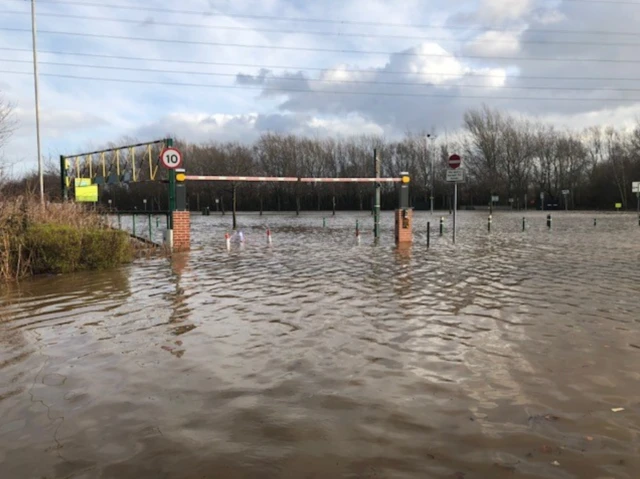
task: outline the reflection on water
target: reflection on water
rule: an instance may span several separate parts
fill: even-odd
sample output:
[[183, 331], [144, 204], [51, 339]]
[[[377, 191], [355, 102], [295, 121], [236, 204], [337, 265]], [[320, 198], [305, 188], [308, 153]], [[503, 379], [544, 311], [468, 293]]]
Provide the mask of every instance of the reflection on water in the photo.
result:
[[[355, 214], [328, 218], [324, 229], [321, 216], [256, 216], [239, 218], [247, 243], [225, 250], [224, 236], [229, 218], [196, 216], [193, 220], [194, 251], [171, 260], [144, 260], [116, 271], [41, 278], [2, 290], [0, 313], [0, 478], [295, 478], [299, 477], [392, 478], [636, 478], [640, 467], [640, 374], [637, 367], [640, 360], [640, 231], [633, 216], [600, 215], [595, 229], [592, 215], [555, 213], [551, 232], [541, 213], [529, 213], [529, 230], [521, 232], [521, 215], [496, 213], [491, 234], [486, 231], [486, 214], [461, 213], [457, 245], [451, 245], [449, 216], [445, 236], [432, 235], [430, 250], [426, 250], [426, 221], [437, 224], [438, 217], [416, 213], [414, 246], [395, 249], [391, 214], [383, 215], [383, 239], [374, 246], [371, 232], [365, 229], [360, 246], [355, 242]], [[273, 245], [267, 245], [266, 226], [273, 232]], [[362, 226], [371, 221], [367, 214], [357, 216]]]

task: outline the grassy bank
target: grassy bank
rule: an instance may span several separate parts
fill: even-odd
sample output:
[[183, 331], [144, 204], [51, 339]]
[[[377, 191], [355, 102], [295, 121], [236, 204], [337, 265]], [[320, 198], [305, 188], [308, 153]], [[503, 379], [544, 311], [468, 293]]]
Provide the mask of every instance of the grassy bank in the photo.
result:
[[7, 200], [0, 200], [0, 280], [9, 281], [36, 274], [50, 273], [54, 274], [85, 270], [106, 269], [131, 261], [133, 254], [133, 248], [127, 232], [113, 230], [105, 226], [98, 214], [86, 211], [82, 206], [73, 203], [40, 205], [37, 201], [27, 198], [16, 198]]

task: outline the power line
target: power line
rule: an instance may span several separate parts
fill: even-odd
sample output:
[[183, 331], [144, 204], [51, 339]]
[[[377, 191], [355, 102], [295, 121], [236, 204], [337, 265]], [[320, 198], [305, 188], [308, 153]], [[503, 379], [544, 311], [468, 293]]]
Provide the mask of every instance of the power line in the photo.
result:
[[[282, 65], [247, 63], [220, 62], [141, 57], [136, 57], [77, 52], [39, 50], [38, 53], [42, 54], [74, 56], [115, 60], [157, 62], [177, 64], [236, 67], [247, 68], [257, 68], [323, 72], [337, 70], [329, 67], [304, 67], [289, 65]], [[543, 80], [560, 80], [565, 81], [569, 80], [592, 81], [638, 81], [639, 77], [595, 77], [575, 76], [571, 77], [561, 76], [542, 76], [516, 75], [520, 79]], [[393, 71], [369, 69], [339, 68], [339, 72], [354, 73], [374, 73], [384, 75], [423, 75], [423, 72], [404, 70]], [[463, 76], [470, 76], [482, 78], [504, 78], [505, 75], [484, 73], [470, 72], [463, 72]], [[448, 77], [459, 77], [460, 73], [440, 72], [428, 72], [429, 75]], [[31, 52], [31, 49], [0, 47], [0, 51]]]
[[[153, 42], [162, 43], [243, 48], [295, 51], [367, 55], [374, 55], [420, 57], [452, 58], [451, 54], [421, 53], [404, 51], [398, 52], [367, 50], [335, 49], [291, 46], [245, 44], [188, 40], [151, 38], [72, 32], [39, 30], [40, 34], [71, 36], [90, 38], [99, 38], [115, 40]], [[490, 60], [513, 61], [578, 62], [601, 63], [627, 63], [638, 64], [640, 60], [625, 60], [609, 58], [573, 58], [517, 57], [501, 56], [471, 55], [463, 54], [459, 58]], [[32, 30], [8, 27], [1, 27], [0, 31], [26, 32], [30, 33]]]
[[[153, 20], [140, 20], [106, 17], [51, 13], [39, 13], [39, 17], [49, 17], [120, 23], [147, 26], [162, 26], [188, 28], [196, 28], [210, 30], [240, 31], [281, 34], [294, 34], [316, 36], [330, 36], [344, 38], [372, 38], [402, 40], [414, 40], [447, 43], [460, 43], [467, 40], [438, 37], [407, 35], [398, 35], [371, 33], [348, 33], [340, 32], [293, 30], [217, 25], [211, 25], [192, 23], [164, 22]], [[600, 41], [564, 41], [525, 40], [520, 39], [516, 41], [502, 40], [472, 40], [474, 44], [531, 44], [548, 45], [613, 46], [617, 47], [624, 46], [640, 46], [640, 42], [608, 42], [604, 43]], [[14, 11], [0, 11], [0, 14], [23, 15], [28, 15], [28, 12]]]
[[[101, 65], [73, 64], [61, 62], [55, 62], [41, 61], [40, 64], [45, 65], [69, 67], [88, 68], [107, 70], [170, 74], [228, 77], [236, 78], [242, 74], [235, 73], [184, 71], [128, 67]], [[575, 91], [610, 92], [640, 92], [640, 88], [607, 88], [571, 87], [518, 86], [502, 86], [457, 84], [442, 85], [446, 87], [462, 87], [466, 88], [524, 90]], [[379, 81], [357, 80], [322, 79], [293, 77], [269, 76], [263, 80], [294, 81], [302, 81], [316, 83], [368, 85], [413, 86], [439, 87], [435, 83], [420, 82]], [[28, 60], [6, 59], [0, 59], [0, 62], [23, 63], [32, 63]]]
[[[371, 27], [395, 27], [404, 28], [462, 30], [495, 30], [489, 27], [479, 27], [472, 25], [450, 25], [420, 24], [385, 22], [346, 20], [303, 17], [293, 17], [250, 14], [241, 14], [217, 11], [190, 10], [162, 8], [147, 6], [122, 5], [114, 4], [105, 4], [82, 1], [60, 0], [39, 0], [39, 4], [65, 5], [78, 6], [158, 13], [192, 15], [208, 17], [221, 16], [231, 18], [274, 21], [342, 25], [355, 25]], [[640, 36], [639, 32], [598, 31], [600, 30], [588, 31], [550, 29], [526, 29], [530, 32], [547, 33], [582, 34]], [[592, 0], [588, 3], [627, 4], [640, 5], [640, 3], [621, 0], [612, 1]], [[520, 32], [520, 29], [501, 29], [502, 32]], [[565, 0], [576, 2], [580, 0]], [[24, 0], [12, 0], [19, 2]]]
[[[518, 96], [455, 95], [445, 94], [429, 94], [386, 92], [363, 92], [359, 91], [353, 92], [322, 90], [280, 88], [258, 87], [242, 85], [208, 84], [163, 81], [149, 80], [120, 79], [108, 78], [79, 76], [63, 74], [43, 73], [42, 76], [81, 80], [135, 84], [158, 85], [189, 87], [197, 87], [223, 89], [236, 89], [270, 91], [283, 94], [288, 93], [319, 94], [357, 96], [376, 96], [397, 97], [430, 98], [477, 99], [535, 101], [575, 101], [608, 102], [630, 102], [640, 101], [640, 98], [602, 98], [568, 97], [553, 96], [549, 97], [533, 96], [526, 97]], [[1, 74], [31, 75], [31, 72], [24, 72], [0, 70]]]

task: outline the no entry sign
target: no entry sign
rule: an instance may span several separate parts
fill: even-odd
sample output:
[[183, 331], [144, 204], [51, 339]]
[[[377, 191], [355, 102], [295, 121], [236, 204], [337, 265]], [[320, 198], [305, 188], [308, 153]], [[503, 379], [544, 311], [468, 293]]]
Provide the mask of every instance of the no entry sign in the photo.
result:
[[461, 164], [461, 159], [459, 155], [455, 154], [454, 154], [449, 157], [448, 162], [449, 167], [453, 169], [457, 169]]

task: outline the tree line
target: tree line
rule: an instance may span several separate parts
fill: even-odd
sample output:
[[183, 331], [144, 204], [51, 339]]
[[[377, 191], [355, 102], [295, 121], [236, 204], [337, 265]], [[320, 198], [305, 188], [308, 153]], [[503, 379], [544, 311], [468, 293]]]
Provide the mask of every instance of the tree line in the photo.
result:
[[[418, 209], [428, 209], [433, 195], [435, 209], [451, 209], [453, 186], [446, 182], [447, 159], [453, 152], [462, 156], [467, 181], [459, 187], [459, 205], [463, 208], [486, 207], [493, 197], [498, 196], [498, 205], [516, 209], [541, 207], [540, 194], [544, 192], [545, 208], [594, 209], [613, 209], [615, 203], [622, 203], [624, 208], [634, 208], [636, 199], [631, 190], [631, 181], [640, 181], [640, 123], [628, 130], [612, 128], [593, 127], [580, 131], [561, 129], [485, 106], [465, 112], [462, 131], [453, 136], [407, 132], [401, 139], [389, 140], [381, 136], [365, 135], [343, 138], [312, 138], [266, 132], [252, 144], [211, 141], [197, 144], [178, 139], [175, 145], [183, 151], [187, 174], [211, 175], [318, 177], [374, 177], [374, 150], [381, 159], [382, 176], [397, 177], [402, 170], [411, 175], [411, 204]], [[239, 210], [291, 211], [298, 210], [366, 210], [372, 208], [373, 188], [371, 184], [238, 183], [189, 182], [187, 188], [189, 209], [231, 210], [234, 203]], [[145, 198], [149, 209], [166, 209], [166, 185], [160, 181], [101, 186], [100, 202], [122, 209], [143, 208]], [[59, 196], [59, 162], [53, 161], [47, 167], [46, 191], [54, 199]], [[382, 207], [389, 210], [395, 207], [397, 199], [394, 185], [382, 184]], [[5, 183], [3, 189], [8, 194], [18, 193], [34, 181], [33, 176]]]

